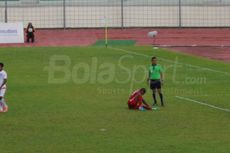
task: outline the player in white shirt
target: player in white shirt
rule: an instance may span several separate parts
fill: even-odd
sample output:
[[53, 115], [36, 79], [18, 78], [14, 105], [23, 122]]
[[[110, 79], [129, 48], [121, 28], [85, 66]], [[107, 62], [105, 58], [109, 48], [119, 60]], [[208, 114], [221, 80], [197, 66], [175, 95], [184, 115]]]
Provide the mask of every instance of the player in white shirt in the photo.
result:
[[8, 111], [8, 107], [6, 103], [4, 98], [6, 90], [7, 75], [6, 71], [3, 70], [4, 64], [2, 63], [0, 63], [0, 112], [6, 112]]

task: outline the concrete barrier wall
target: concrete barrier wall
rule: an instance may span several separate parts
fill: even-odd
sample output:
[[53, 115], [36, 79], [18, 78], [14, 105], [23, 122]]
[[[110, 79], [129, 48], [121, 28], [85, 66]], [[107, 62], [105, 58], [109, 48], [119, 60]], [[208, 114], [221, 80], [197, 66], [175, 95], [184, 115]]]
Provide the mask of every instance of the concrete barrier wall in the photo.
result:
[[[23, 21], [25, 26], [28, 22], [32, 22], [38, 28], [63, 28], [65, 21], [66, 27], [77, 28], [84, 27], [88, 28], [93, 27], [102, 27], [105, 25], [104, 18], [107, 18], [107, 25], [111, 27], [121, 27], [122, 21], [121, 7], [117, 6], [74, 6], [66, 6], [65, 18], [62, 6], [39, 6], [34, 7], [33, 6], [29, 7], [8, 7], [8, 22], [12, 22]], [[124, 9], [123, 23], [125, 27], [179, 27], [179, 7], [177, 6], [125, 6]], [[230, 27], [230, 6], [204, 6], [206, 7], [198, 6], [183, 6], [181, 9], [181, 22], [183, 27]], [[4, 7], [0, 7], [0, 22], [4, 22]]]

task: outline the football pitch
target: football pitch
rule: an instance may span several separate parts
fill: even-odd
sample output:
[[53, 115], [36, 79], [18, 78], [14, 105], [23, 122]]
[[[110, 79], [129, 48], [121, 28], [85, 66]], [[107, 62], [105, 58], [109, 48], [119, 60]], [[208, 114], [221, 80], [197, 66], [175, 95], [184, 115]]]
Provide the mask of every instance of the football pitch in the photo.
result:
[[[230, 147], [230, 84], [230, 64], [170, 51], [163, 49], [154, 50], [150, 47], [126, 46], [120, 47], [116, 46], [107, 48], [97, 46], [93, 47], [48, 47], [0, 48], [0, 61], [5, 63], [5, 69], [8, 73], [8, 89], [6, 97], [9, 107], [9, 112], [0, 115], [0, 147], [1, 153], [229, 153]], [[130, 94], [133, 90], [144, 87], [148, 90], [144, 97], [148, 103], [152, 104], [152, 95], [146, 81], [152, 56], [157, 56], [159, 63], [165, 70], [165, 81], [163, 89], [166, 106], [155, 111], [132, 111], [127, 109], [127, 101]]]

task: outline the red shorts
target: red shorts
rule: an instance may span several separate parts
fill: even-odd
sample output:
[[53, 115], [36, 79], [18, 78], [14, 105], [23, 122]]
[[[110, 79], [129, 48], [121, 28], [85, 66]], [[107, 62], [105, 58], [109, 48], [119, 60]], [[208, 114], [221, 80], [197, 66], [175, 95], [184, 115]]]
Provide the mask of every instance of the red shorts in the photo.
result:
[[139, 102], [135, 103], [137, 102], [128, 101], [128, 108], [131, 109], [139, 109], [140, 106], [142, 106], [142, 102]]

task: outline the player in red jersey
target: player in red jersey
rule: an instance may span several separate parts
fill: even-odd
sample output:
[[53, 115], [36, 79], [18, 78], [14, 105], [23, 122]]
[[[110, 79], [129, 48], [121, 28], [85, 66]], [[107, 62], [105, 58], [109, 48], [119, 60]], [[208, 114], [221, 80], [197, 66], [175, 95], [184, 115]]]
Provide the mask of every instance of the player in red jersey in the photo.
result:
[[142, 109], [152, 110], [152, 108], [147, 104], [143, 98], [143, 96], [146, 92], [146, 89], [144, 88], [140, 88], [142, 89], [139, 89], [133, 92], [129, 98], [128, 103], [128, 108], [131, 109], [135, 109], [144, 110]]

